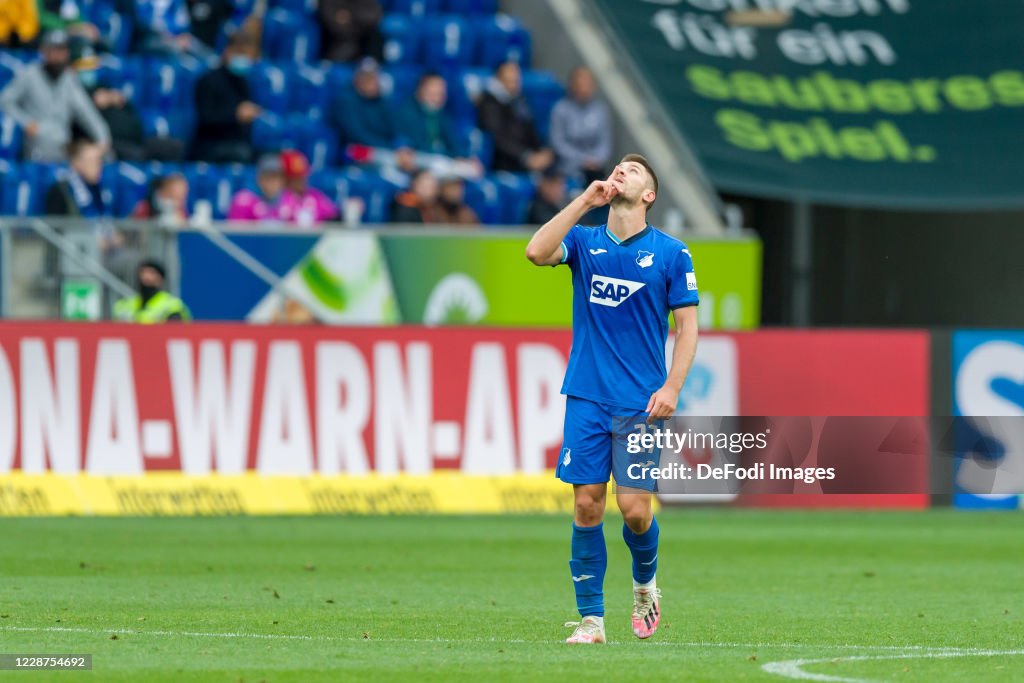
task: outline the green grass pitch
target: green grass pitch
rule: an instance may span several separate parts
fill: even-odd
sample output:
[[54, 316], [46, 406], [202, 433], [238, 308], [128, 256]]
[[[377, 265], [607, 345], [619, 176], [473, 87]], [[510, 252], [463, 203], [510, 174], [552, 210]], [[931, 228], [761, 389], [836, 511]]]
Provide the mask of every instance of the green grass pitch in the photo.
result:
[[602, 680], [773, 681], [1020, 681], [1024, 675], [1024, 521], [1015, 513], [913, 512], [804, 512], [695, 509], [662, 512], [659, 585], [664, 591], [662, 629], [644, 643], [631, 636], [629, 558], [615, 516], [606, 522], [610, 561], [606, 584], [608, 646], [566, 646], [563, 622], [576, 616], [568, 567], [569, 519], [552, 517], [479, 517], [123, 519], [0, 519], [0, 653], [93, 653], [93, 672], [0, 672], [2, 681], [409, 681]]

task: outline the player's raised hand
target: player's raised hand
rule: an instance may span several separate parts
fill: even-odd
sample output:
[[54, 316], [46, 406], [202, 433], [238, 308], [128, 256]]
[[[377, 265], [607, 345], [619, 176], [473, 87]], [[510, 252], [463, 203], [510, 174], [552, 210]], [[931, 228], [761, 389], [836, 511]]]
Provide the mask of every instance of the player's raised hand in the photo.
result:
[[610, 180], [593, 181], [583, 193], [584, 199], [591, 208], [595, 208], [607, 205], [619, 192], [619, 188]]
[[675, 411], [678, 399], [678, 392], [673, 392], [670, 388], [663, 386], [650, 397], [648, 405], [645, 412], [649, 414], [647, 421], [649, 424], [656, 420], [663, 419], [672, 416]]

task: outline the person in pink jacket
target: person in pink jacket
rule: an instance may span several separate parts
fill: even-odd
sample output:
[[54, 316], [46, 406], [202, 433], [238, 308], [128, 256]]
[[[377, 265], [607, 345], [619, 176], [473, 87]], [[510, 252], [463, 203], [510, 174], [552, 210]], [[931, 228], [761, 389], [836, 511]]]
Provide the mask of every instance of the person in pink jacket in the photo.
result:
[[228, 212], [228, 221], [285, 221], [283, 210], [284, 177], [283, 168], [279, 155], [264, 156], [259, 162], [257, 168], [257, 193], [247, 189], [239, 190], [234, 196]]
[[306, 158], [300, 151], [287, 150], [278, 155], [264, 157], [258, 164], [257, 184], [259, 193], [244, 189], [235, 194], [228, 213], [228, 221], [277, 222], [293, 224], [301, 228], [309, 228], [320, 222], [337, 219], [339, 212], [335, 204], [325, 195], [317, 189], [308, 187], [309, 166]]
[[286, 150], [281, 153], [281, 160], [285, 181], [285, 188], [282, 198], [282, 212], [284, 219], [294, 223], [299, 227], [306, 228], [324, 221], [336, 220], [339, 215], [338, 207], [322, 192], [308, 186], [308, 177], [310, 172], [308, 160], [303, 153], [297, 150]]

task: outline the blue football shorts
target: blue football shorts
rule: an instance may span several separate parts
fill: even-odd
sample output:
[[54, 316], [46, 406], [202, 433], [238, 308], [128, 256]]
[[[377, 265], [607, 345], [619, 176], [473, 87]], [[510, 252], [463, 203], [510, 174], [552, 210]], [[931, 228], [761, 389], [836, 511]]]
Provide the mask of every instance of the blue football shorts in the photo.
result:
[[556, 470], [556, 477], [569, 484], [588, 484], [607, 483], [612, 476], [617, 486], [635, 488], [653, 492], [657, 490], [656, 480], [643, 472], [659, 465], [660, 451], [653, 449], [639, 449], [635, 435], [631, 449], [630, 436], [639, 434], [646, 430], [663, 427], [664, 419], [647, 426], [648, 413], [609, 405], [567, 395], [563, 435], [563, 445]]

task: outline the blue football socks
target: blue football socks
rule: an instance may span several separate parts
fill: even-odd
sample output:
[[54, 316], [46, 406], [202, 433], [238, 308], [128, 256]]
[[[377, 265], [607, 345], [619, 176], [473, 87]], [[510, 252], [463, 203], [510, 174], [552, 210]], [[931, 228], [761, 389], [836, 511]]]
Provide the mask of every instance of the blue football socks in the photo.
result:
[[576, 597], [577, 607], [581, 617], [592, 616], [604, 617], [603, 583], [607, 566], [607, 551], [603, 529], [603, 523], [593, 527], [580, 527], [573, 523], [570, 566]]
[[635, 534], [624, 522], [623, 527], [623, 538], [632, 555], [632, 571], [634, 581], [638, 584], [648, 584], [655, 576], [657, 567], [659, 528], [657, 520], [652, 518], [651, 525], [647, 531], [642, 534]]

